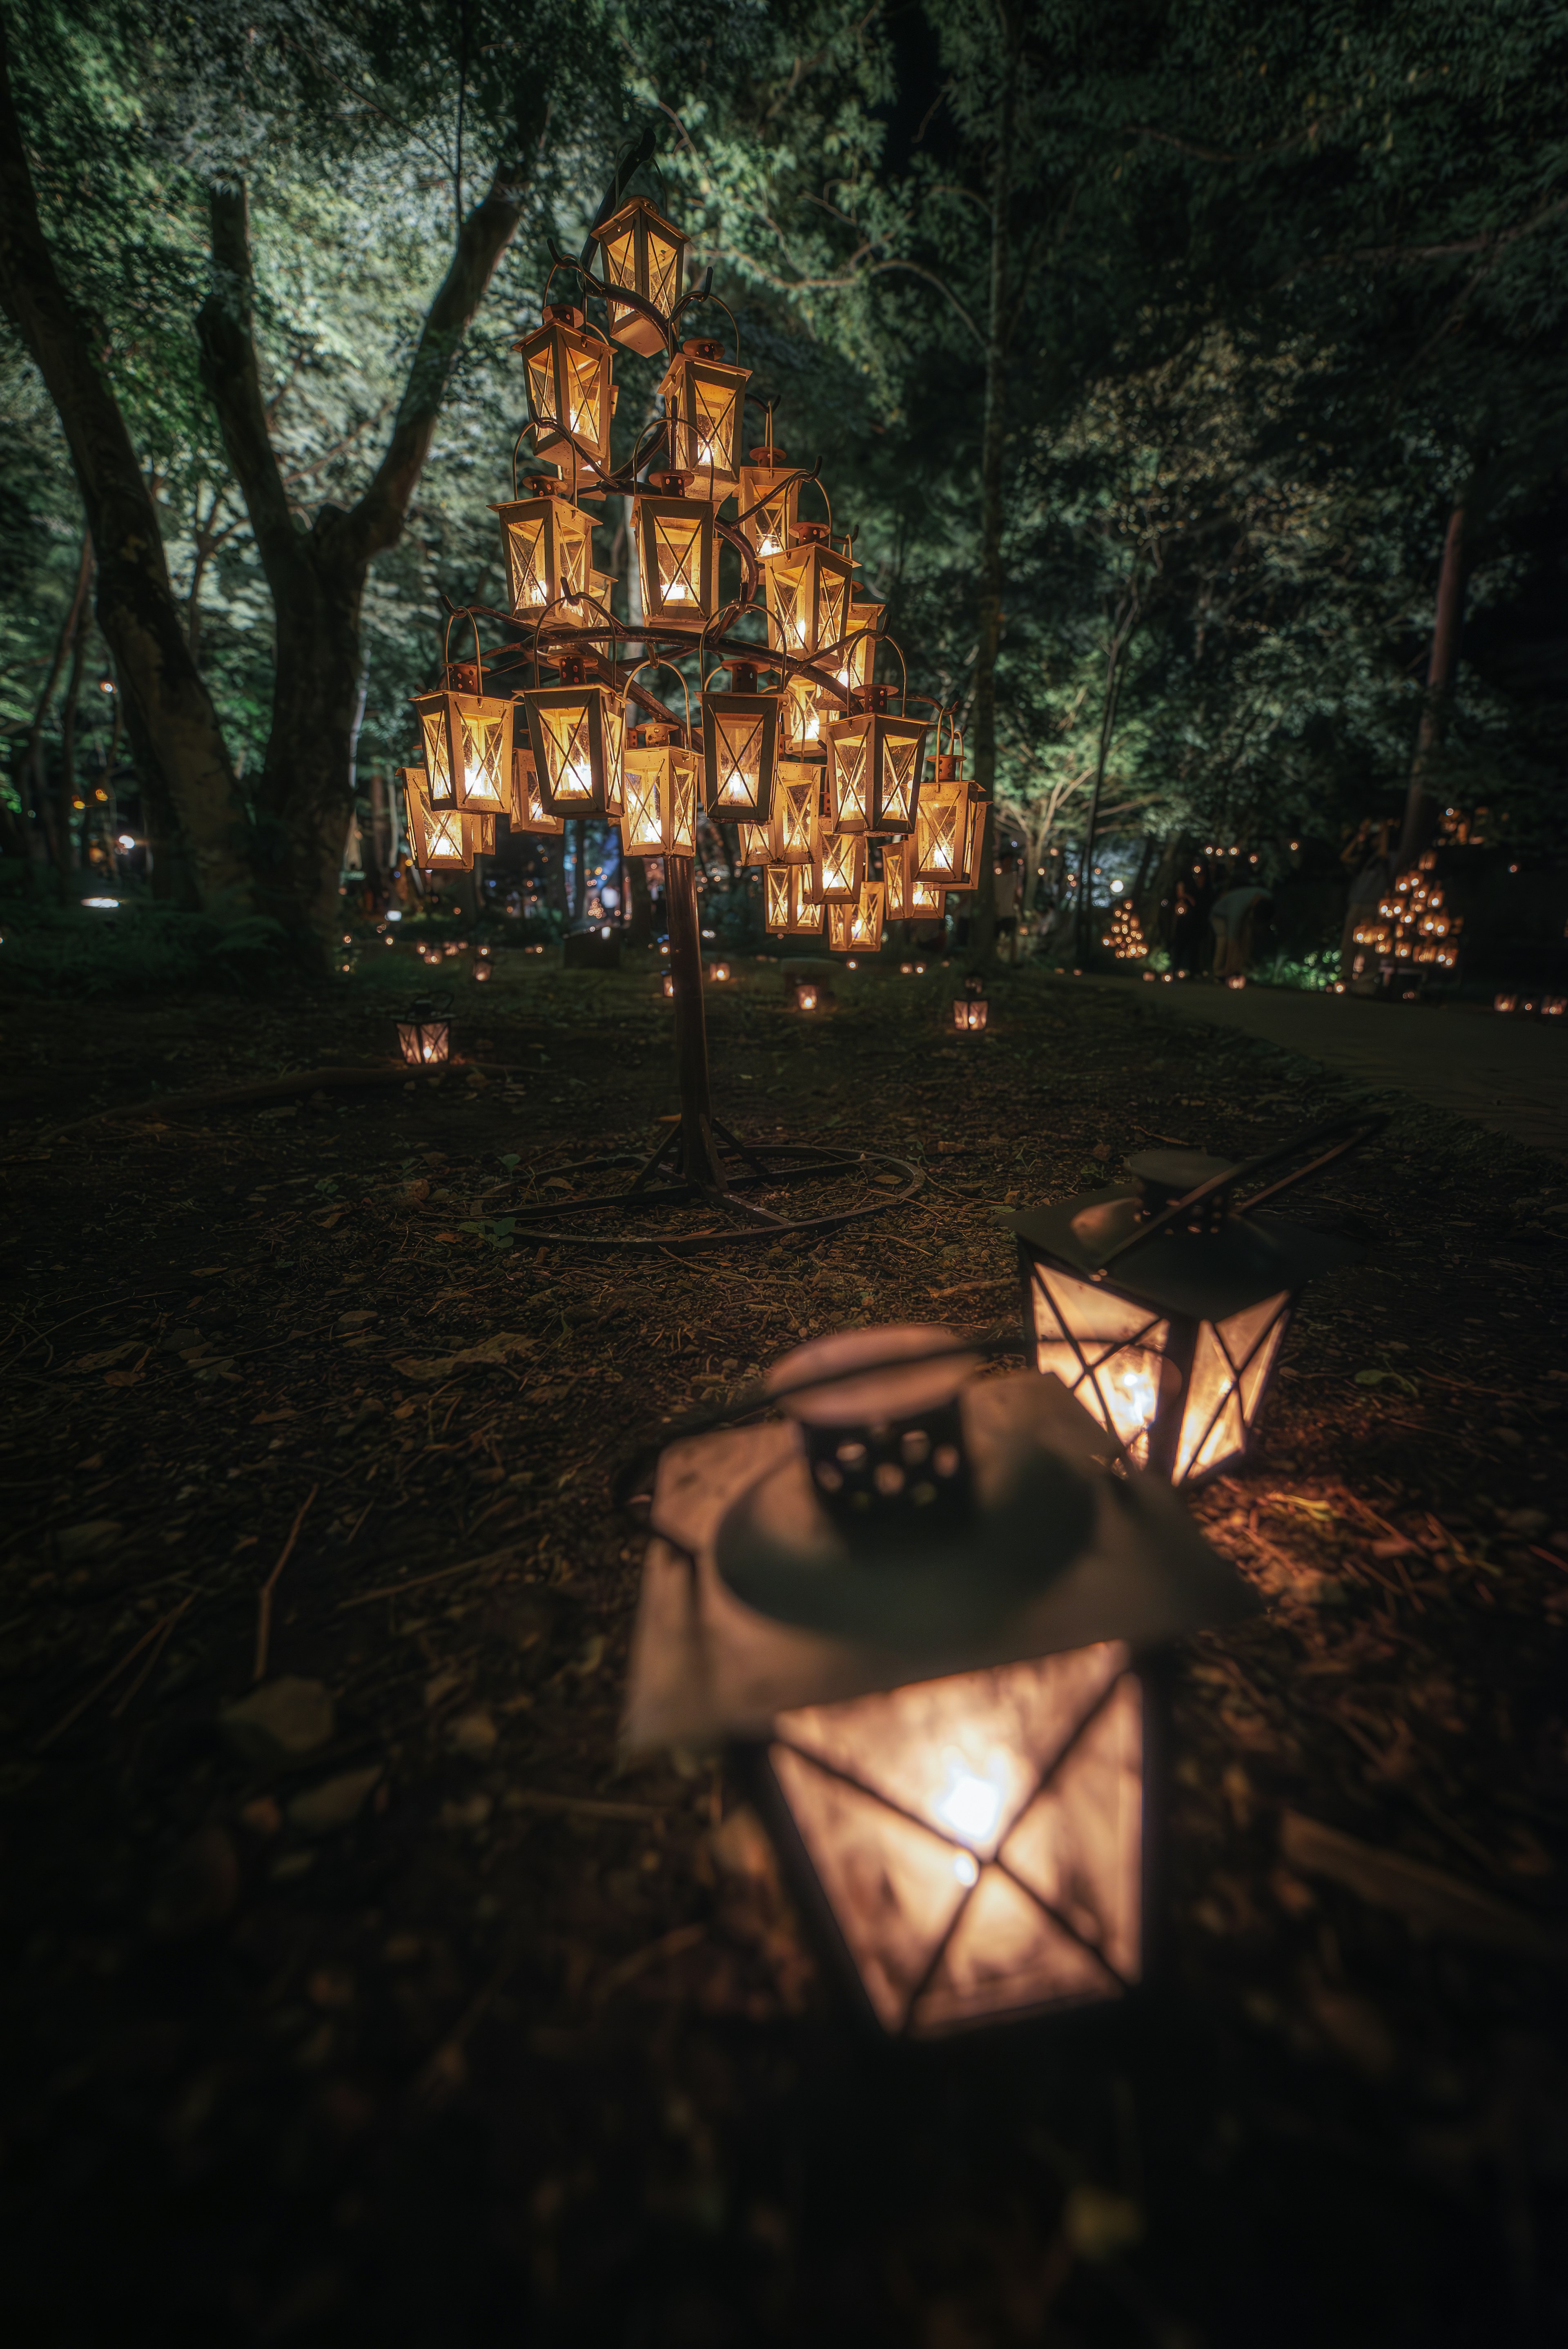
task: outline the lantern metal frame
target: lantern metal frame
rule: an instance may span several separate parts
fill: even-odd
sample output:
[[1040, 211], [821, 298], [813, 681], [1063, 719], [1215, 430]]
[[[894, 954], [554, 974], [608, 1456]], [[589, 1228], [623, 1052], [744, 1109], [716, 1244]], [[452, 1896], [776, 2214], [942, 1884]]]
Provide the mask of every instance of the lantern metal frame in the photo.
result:
[[[640, 492], [634, 502], [634, 520], [644, 618], [651, 626], [701, 628], [718, 610], [718, 572], [714, 502], [709, 498], [686, 496], [687, 474], [670, 472], [653, 477], [656, 485], [652, 492]], [[690, 589], [685, 595], [676, 592], [680, 584]]]
[[[514, 710], [511, 698], [484, 694], [484, 662], [475, 615], [451, 614], [445, 632], [441, 686], [409, 698], [419, 721], [427, 779], [425, 800], [430, 810], [490, 815], [507, 812], [511, 804], [511, 753]], [[467, 616], [474, 631], [474, 663], [452, 663], [449, 640], [453, 622]]]
[[[705, 678], [701, 692], [704, 802], [710, 818], [761, 823], [770, 818], [779, 750], [780, 694], [756, 690], [755, 686], [734, 686], [727, 691], [714, 693]], [[740, 748], [749, 756], [755, 747], [756, 786], [743, 794], [734, 787], [741, 772]], [[727, 662], [733, 680], [737, 672], [756, 674], [748, 661]]]
[[[611, 434], [614, 406], [611, 342], [598, 328], [588, 326], [585, 312], [576, 304], [547, 301], [542, 326], [512, 347], [522, 357], [535, 455], [560, 464], [564, 479], [574, 485], [583, 468], [596, 475], [608, 470], [612, 455]], [[583, 432], [585, 398], [572, 394], [583, 395], [591, 384], [593, 429]]]
[[724, 358], [722, 343], [710, 337], [689, 337], [672, 355], [657, 390], [666, 406], [666, 437], [671, 466], [706, 485], [717, 502], [739, 488], [746, 386], [751, 378], [751, 370]]
[[[620, 823], [623, 854], [645, 857], [695, 856], [700, 775], [700, 759], [690, 748], [689, 694], [679, 670], [671, 670], [681, 685], [686, 709], [685, 724], [677, 726], [655, 722], [629, 731], [624, 758], [623, 806]], [[643, 667], [668, 665], [654, 661], [641, 664], [627, 679], [628, 697], [633, 680]], [[643, 734], [644, 741], [633, 743], [633, 731]], [[649, 830], [650, 792], [653, 814]]]
[[[1025, 1331], [1040, 1371], [1059, 1375], [1134, 1460], [1179, 1485], [1196, 1485], [1245, 1457], [1302, 1288], [1309, 1278], [1360, 1258], [1357, 1245], [1265, 1210], [1267, 1204], [1329, 1167], [1384, 1129], [1387, 1116], [1353, 1112], [1316, 1123], [1238, 1164], [1177, 1150], [1143, 1153], [1128, 1163], [1138, 1185], [1077, 1195], [1053, 1207], [1022, 1211], [1003, 1218], [1017, 1237]], [[1236, 1187], [1326, 1141], [1334, 1146], [1236, 1205]]]
[[[529, 428], [525, 425], [513, 450], [512, 499], [492, 508], [500, 525], [511, 614], [518, 619], [532, 619], [538, 612], [556, 605], [575, 605], [592, 591], [593, 518], [575, 503], [565, 482], [554, 477], [533, 477], [527, 495], [518, 495], [517, 452]], [[531, 582], [541, 591], [536, 594], [524, 593]]]

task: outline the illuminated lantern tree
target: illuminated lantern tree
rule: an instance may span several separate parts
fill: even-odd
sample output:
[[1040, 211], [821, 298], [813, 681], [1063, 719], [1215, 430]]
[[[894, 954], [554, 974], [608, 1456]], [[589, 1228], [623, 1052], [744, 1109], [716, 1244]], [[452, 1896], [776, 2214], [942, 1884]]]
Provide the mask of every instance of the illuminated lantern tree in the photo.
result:
[[698, 492], [718, 500], [739, 487], [740, 447], [745, 389], [751, 371], [724, 360], [721, 343], [700, 338], [684, 341], [659, 387], [671, 424], [667, 435], [671, 468], [689, 476]]
[[1122, 897], [1116, 902], [1111, 914], [1109, 929], [1100, 942], [1110, 948], [1118, 960], [1141, 959], [1146, 957], [1148, 949], [1137, 912], [1129, 899]]
[[[1332, 1121], [1241, 1165], [1178, 1149], [1151, 1151], [1128, 1161], [1134, 1184], [1087, 1194], [1007, 1217], [1017, 1237], [1026, 1330], [1039, 1370], [1058, 1376], [1133, 1459], [1179, 1484], [1204, 1478], [1232, 1464], [1247, 1451], [1298, 1295], [1308, 1278], [1357, 1258], [1356, 1247], [1264, 1208], [1264, 1203], [1368, 1137], [1384, 1121], [1353, 1118]], [[1285, 1156], [1346, 1131], [1351, 1135], [1296, 1175], [1284, 1177], [1237, 1208], [1230, 1195], [1235, 1186]]]
[[688, 476], [666, 473], [653, 477], [652, 492], [638, 495], [634, 507], [644, 618], [651, 624], [669, 623], [697, 628], [718, 609], [718, 597], [714, 503], [707, 498], [683, 495]]
[[658, 315], [653, 319], [634, 302], [608, 302], [608, 326], [614, 342], [646, 357], [665, 348], [665, 330], [680, 299], [683, 258], [689, 241], [644, 198], [634, 197], [595, 230], [601, 274], [608, 285], [627, 290]]
[[629, 1752], [737, 1740], [788, 1871], [867, 2010], [887, 2033], [917, 2036], [1125, 1995], [1145, 1973], [1151, 1836], [1159, 1807], [1149, 1800], [1144, 1654], [1157, 1641], [1250, 1614], [1257, 1603], [1154, 1480], [1108, 1474], [1100, 1430], [1055, 1383], [1025, 1374], [983, 1380], [947, 1330], [917, 1328], [843, 1332], [783, 1357], [766, 1383], [786, 1418], [676, 1442], [658, 1463], [623, 1737]]
[[584, 312], [571, 304], [550, 303], [542, 327], [514, 347], [523, 357], [535, 452], [559, 464], [568, 482], [575, 482], [581, 473], [607, 471], [611, 462], [611, 428], [614, 407], [610, 345], [597, 330], [586, 327]]

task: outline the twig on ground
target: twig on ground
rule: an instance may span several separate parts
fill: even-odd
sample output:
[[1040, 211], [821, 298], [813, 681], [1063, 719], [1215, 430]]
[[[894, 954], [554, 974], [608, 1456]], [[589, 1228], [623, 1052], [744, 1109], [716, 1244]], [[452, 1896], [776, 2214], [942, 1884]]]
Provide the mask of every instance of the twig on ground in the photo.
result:
[[314, 1485], [298, 1511], [278, 1559], [259, 1594], [255, 1659], [253, 1680], [259, 1684], [265, 1677], [270, 1641], [273, 1594], [280, 1576], [293, 1551], [304, 1518], [319, 1490], [319, 1485]]

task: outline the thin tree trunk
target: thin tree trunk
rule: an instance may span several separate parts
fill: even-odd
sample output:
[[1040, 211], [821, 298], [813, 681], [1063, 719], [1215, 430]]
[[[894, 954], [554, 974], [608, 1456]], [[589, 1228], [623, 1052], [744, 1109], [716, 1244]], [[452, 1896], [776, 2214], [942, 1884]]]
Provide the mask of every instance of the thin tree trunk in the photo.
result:
[[1462, 622], [1466, 509], [1462, 503], [1454, 507], [1449, 521], [1439, 578], [1437, 604], [1425, 698], [1408, 786], [1397, 863], [1402, 868], [1413, 864], [1429, 843], [1436, 828], [1433, 773], [1447, 730]]
[[4, 24], [0, 22], [0, 299], [38, 367], [62, 424], [98, 558], [98, 624], [113, 651], [137, 765], [155, 800], [172, 809], [187, 838], [194, 891], [208, 906], [242, 901], [249, 889], [232, 772], [213, 704], [191, 654], [169, 574], [156, 510], [113, 393], [98, 363], [95, 341], [67, 298], [41, 223], [10, 82]]
[[994, 886], [996, 750], [995, 684], [1002, 622], [1003, 463], [1006, 419], [1011, 203], [1016, 120], [1017, 27], [1009, 5], [998, 8], [1004, 49], [991, 195], [991, 247], [981, 461], [980, 585], [975, 692], [976, 780], [986, 800], [976, 891], [970, 920], [968, 967], [977, 973], [994, 958], [996, 918]]
[[[46, 854], [57, 863], [55, 828], [46, 819], [48, 800], [44, 737], [57, 681], [67, 654], [77, 643], [92, 576], [93, 551], [91, 533], [84, 533], [72, 598], [59, 629], [46, 676], [37, 698], [22, 763], [22, 825], [27, 852], [36, 861], [42, 862]], [[29, 822], [29, 801], [34, 819]]]
[[1137, 588], [1130, 590], [1117, 616], [1108, 661], [1108, 674], [1090, 801], [1080, 865], [1076, 926], [1078, 959], [1087, 961], [1093, 937], [1093, 857], [1106, 769], [1113, 734], [1123, 655], [1140, 613]]
[[81, 682], [88, 636], [86, 596], [84, 593], [77, 613], [70, 669], [62, 709], [60, 765], [57, 791], [57, 852], [63, 899], [67, 894], [70, 876], [79, 866], [75, 822], [76, 772], [76, 739]]

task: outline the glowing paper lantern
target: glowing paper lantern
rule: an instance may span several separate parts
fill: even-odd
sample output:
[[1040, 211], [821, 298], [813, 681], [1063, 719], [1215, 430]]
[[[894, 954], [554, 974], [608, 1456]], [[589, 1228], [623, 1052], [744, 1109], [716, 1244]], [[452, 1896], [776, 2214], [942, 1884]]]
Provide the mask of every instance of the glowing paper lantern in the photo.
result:
[[1144, 1645], [1248, 1612], [1256, 1602], [1153, 1480], [1112, 1478], [1099, 1457], [1104, 1436], [1053, 1381], [971, 1378], [977, 1364], [942, 1330], [844, 1332], [787, 1355], [768, 1376], [786, 1419], [672, 1444], [659, 1464], [633, 1655], [624, 1742], [629, 1750], [743, 1740], [760, 1804], [811, 1914], [883, 2031], [913, 2036], [1125, 1994], [1144, 1972], [1146, 1843]]
[[[1246, 1452], [1298, 1293], [1309, 1278], [1355, 1259], [1358, 1248], [1274, 1213], [1233, 1210], [1222, 1180], [1240, 1172], [1227, 1162], [1191, 1152], [1160, 1149], [1128, 1161], [1135, 1185], [1085, 1194], [1008, 1217], [1018, 1240], [1026, 1327], [1039, 1370], [1057, 1375], [1134, 1459], [1178, 1483], [1196, 1481], [1225, 1468]], [[1141, 1238], [1141, 1228], [1192, 1191], [1218, 1185], [1177, 1220]]]

